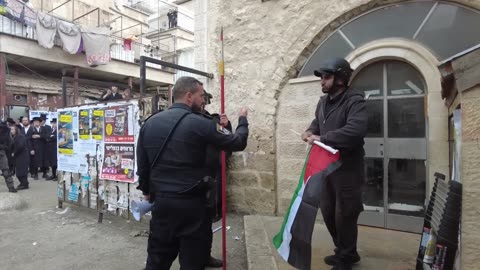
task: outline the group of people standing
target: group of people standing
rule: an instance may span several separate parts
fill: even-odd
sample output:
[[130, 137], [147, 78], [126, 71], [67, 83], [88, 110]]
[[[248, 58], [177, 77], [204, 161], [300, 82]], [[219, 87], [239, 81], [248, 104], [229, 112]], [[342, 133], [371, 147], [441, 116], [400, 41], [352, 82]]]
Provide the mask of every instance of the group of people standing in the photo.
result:
[[[47, 115], [42, 113], [40, 117], [34, 117], [31, 121], [26, 117], [21, 117], [18, 124], [11, 118], [7, 119], [6, 124], [1, 125], [0, 130], [1, 141], [0, 144], [0, 168], [7, 184], [9, 192], [17, 192], [17, 190], [29, 189], [28, 172], [34, 180], [39, 180], [39, 171], [44, 179], [48, 181], [50, 180], [57, 181], [56, 173], [57, 169], [57, 119], [51, 119], [50, 125], [46, 125]], [[15, 189], [12, 176], [15, 174], [20, 183]], [[49, 167], [52, 175], [48, 176]]]
[[130, 88], [128, 87], [121, 93], [118, 92], [118, 87], [116, 86], [111, 86], [110, 88], [103, 92], [100, 98], [101, 101], [108, 101], [125, 99], [129, 99], [133, 97], [132, 93]]
[[178, 11], [175, 9], [170, 9], [168, 13], [167, 14], [169, 25], [169, 29], [177, 27], [177, 25]]

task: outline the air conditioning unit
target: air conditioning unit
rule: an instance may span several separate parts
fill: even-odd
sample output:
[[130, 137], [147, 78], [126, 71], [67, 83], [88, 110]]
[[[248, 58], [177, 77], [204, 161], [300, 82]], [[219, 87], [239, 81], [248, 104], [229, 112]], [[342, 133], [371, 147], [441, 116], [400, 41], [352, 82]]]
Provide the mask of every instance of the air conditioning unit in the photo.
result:
[[27, 96], [25, 95], [18, 94], [14, 94], [13, 97], [14, 101], [20, 103], [27, 103]]

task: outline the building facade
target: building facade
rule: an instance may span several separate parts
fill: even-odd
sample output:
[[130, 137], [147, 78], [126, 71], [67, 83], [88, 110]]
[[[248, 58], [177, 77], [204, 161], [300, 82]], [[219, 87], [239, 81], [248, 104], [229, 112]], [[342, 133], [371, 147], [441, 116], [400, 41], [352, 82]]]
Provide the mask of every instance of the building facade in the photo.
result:
[[[10, 11], [0, 16], [0, 74], [0, 118], [9, 117], [16, 117], [29, 109], [54, 110], [65, 105], [62, 99], [62, 77], [117, 84], [123, 88], [130, 87], [138, 93], [140, 73], [138, 61], [142, 55], [158, 58], [157, 49], [146, 36], [149, 30], [148, 18], [149, 14], [126, 5], [121, 1], [94, 1], [90, 0], [50, 1], [31, 0], [26, 6], [22, 0], [10, 0], [8, 6]], [[105, 65], [92, 66], [87, 60], [84, 52], [70, 53], [62, 49], [62, 43], [58, 33], [55, 34], [54, 46], [48, 49], [39, 45], [35, 19], [39, 13], [49, 14], [59, 23], [60, 21], [82, 27], [108, 29], [108, 37], [105, 42], [109, 43], [107, 55], [109, 63]], [[169, 85], [173, 85], [176, 71], [157, 65], [148, 65], [146, 87], [153, 95], [167, 91]], [[67, 83], [67, 105], [82, 104], [87, 100], [99, 98], [102, 92], [108, 88], [107, 83], [102, 86], [88, 84], [84, 82]], [[25, 5], [25, 17], [14, 9], [21, 11]]]
[[[442, 94], [442, 71], [438, 68], [458, 55], [478, 46], [480, 39], [480, 1], [394, 1], [360, 0], [338, 1], [286, 1], [238, 1], [198, 0], [196, 4], [195, 53], [196, 68], [216, 73], [216, 79], [206, 83], [218, 102], [219, 85], [217, 64], [221, 57], [220, 28], [224, 30], [225, 77], [227, 112], [232, 118], [241, 106], [249, 106], [251, 134], [246, 151], [234, 155], [230, 164], [228, 195], [231, 209], [251, 213], [282, 214], [287, 211], [308, 150], [297, 134], [303, 132], [312, 120], [321, 91], [319, 79], [312, 76], [313, 71], [322, 60], [333, 56], [345, 57], [355, 70], [351, 84], [366, 93], [369, 119], [368, 133], [365, 144], [367, 177], [364, 193], [364, 210], [359, 223], [386, 228], [418, 232], [421, 227], [424, 205], [433, 185], [435, 171], [452, 178], [452, 159], [449, 126], [454, 111], [446, 106]], [[470, 201], [464, 201], [464, 209], [474, 207], [478, 203], [472, 196]]]

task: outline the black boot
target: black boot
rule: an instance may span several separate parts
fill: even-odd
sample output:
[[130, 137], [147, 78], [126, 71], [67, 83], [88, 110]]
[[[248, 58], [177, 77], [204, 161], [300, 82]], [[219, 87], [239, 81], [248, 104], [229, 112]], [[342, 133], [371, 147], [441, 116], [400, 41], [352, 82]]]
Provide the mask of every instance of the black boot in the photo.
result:
[[17, 191], [14, 187], [9, 187], [8, 190], [9, 188], [9, 192], [14, 193], [18, 192]]
[[57, 168], [56, 166], [52, 166], [52, 175], [50, 180], [54, 181], [58, 181], [57, 176]]
[[223, 261], [219, 259], [213, 258], [215, 257], [210, 256], [207, 262], [206, 267], [217, 268], [223, 267]]
[[17, 186], [16, 190], [19, 191], [17, 190], [22, 190], [29, 189], [29, 186], [27, 185], [19, 184], [21, 185]]
[[[340, 261], [340, 259], [336, 256], [338, 255], [332, 255], [324, 257], [324, 261], [327, 265], [331, 265], [332, 266], [337, 265]], [[353, 264], [358, 263], [361, 259], [359, 255], [357, 254], [347, 263]]]

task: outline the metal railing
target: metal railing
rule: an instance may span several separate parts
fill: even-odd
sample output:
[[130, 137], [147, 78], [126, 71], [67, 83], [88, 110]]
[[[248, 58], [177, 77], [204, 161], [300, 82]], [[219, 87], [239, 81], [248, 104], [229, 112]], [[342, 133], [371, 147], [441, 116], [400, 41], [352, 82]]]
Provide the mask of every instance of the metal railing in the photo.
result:
[[[126, 42], [121, 37], [111, 36], [112, 42], [110, 48], [110, 54], [112, 59], [133, 63], [137, 63], [141, 56], [149, 56], [161, 60], [163, 55], [168, 54], [168, 48], [162, 47], [162, 49], [150, 46], [133, 41], [130, 43]], [[0, 16], [0, 33], [6, 34], [36, 41], [37, 40], [36, 36], [37, 36], [35, 27], [24, 24], [4, 16]], [[63, 46], [61, 39], [57, 37], [54, 42], [55, 45], [61, 47]], [[149, 67], [164, 69], [162, 66], [154, 64], [150, 64]]]

